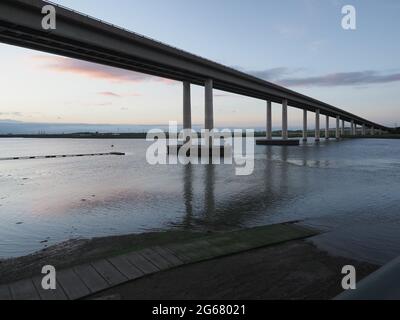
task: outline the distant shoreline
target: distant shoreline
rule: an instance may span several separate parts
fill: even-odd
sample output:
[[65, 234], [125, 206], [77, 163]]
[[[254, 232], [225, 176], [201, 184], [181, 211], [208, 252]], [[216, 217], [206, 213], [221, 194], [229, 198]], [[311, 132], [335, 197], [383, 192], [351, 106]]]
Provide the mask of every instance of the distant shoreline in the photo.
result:
[[[39, 139], [146, 139], [147, 133], [141, 132], [143, 133], [92, 133], [88, 132], [88, 133], [55, 134], [1, 134], [0, 139], [11, 138]], [[393, 134], [389, 134], [370, 136], [372, 135], [361, 136], [363, 135], [351, 136], [347, 135], [343, 138], [353, 139], [357, 139], [361, 138], [368, 139], [400, 139], [400, 134], [395, 133]], [[302, 138], [302, 133], [299, 129], [298, 131], [289, 131], [289, 138]], [[255, 131], [255, 138], [265, 137], [266, 133], [261, 131]], [[282, 132], [278, 131], [274, 131], [272, 135], [274, 137], [280, 137]], [[311, 138], [314, 137], [314, 131], [310, 131], [307, 136]], [[324, 138], [324, 132], [321, 132], [321, 137]], [[334, 137], [331, 132], [331, 138], [335, 138]], [[169, 133], [166, 133], [167, 138]]]
[[[147, 133], [93, 133], [72, 133], [70, 134], [16, 134], [0, 135], [0, 138], [19, 138], [52, 139], [146, 139]], [[300, 137], [302, 136], [301, 132], [294, 131], [289, 133], [291, 137]], [[266, 133], [264, 132], [255, 132], [255, 137], [265, 137]], [[279, 132], [274, 132], [273, 135], [274, 137], [278, 137], [282, 134]], [[166, 135], [168, 138], [168, 134], [166, 131]]]

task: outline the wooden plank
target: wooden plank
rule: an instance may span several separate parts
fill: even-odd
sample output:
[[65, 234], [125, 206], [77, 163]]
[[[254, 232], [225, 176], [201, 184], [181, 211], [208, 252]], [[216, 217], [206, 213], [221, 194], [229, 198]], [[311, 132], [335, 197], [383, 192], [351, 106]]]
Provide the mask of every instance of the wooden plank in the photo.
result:
[[82, 280], [77, 276], [73, 269], [67, 269], [57, 273], [57, 278], [63, 289], [69, 299], [74, 300], [82, 298], [90, 294], [90, 290], [86, 286]]
[[3, 301], [8, 300], [12, 300], [11, 292], [9, 286], [7, 285], [0, 285], [0, 300]]
[[171, 244], [167, 245], [164, 245], [163, 248], [171, 252], [181, 260], [185, 263], [190, 263], [192, 260], [192, 258], [186, 255], [185, 254], [181, 248], [181, 246], [176, 244]]
[[26, 279], [10, 284], [10, 288], [13, 299], [14, 300], [40, 300], [40, 297], [31, 279]]
[[151, 274], [161, 270], [160, 269], [146, 259], [141, 255], [136, 252], [131, 252], [125, 256], [128, 260], [128, 261], [145, 274]]
[[104, 289], [108, 288], [108, 284], [104, 278], [90, 265], [87, 264], [85, 265], [78, 266], [74, 268], [75, 273], [77, 274], [89, 289], [92, 293], [93, 293], [104, 290]]
[[130, 263], [126, 257], [124, 256], [116, 256], [118, 257], [114, 257], [107, 259], [112, 265], [113, 265], [126, 277], [130, 280], [138, 279], [144, 275], [144, 272], [143, 272], [139, 269]]
[[172, 264], [164, 258], [155, 251], [150, 249], [145, 249], [138, 252], [138, 253], [145, 257], [148, 260], [158, 267], [160, 270], [164, 270], [169, 269], [174, 266]]
[[104, 259], [102, 259], [91, 264], [97, 271], [107, 282], [109, 285], [114, 286], [125, 282], [129, 279], [126, 277], [118, 271], [116, 267], [114, 267], [111, 263]]
[[166, 250], [168, 249], [157, 246], [156, 247], [152, 247], [152, 249], [162, 256], [164, 258], [170, 262], [173, 266], [179, 266], [185, 263], [169, 250]]
[[54, 290], [44, 290], [41, 283], [42, 281], [42, 277], [35, 277], [33, 280], [34, 285], [38, 292], [42, 300], [68, 300], [68, 298], [64, 292], [60, 284], [58, 282], [56, 285], [56, 289]]

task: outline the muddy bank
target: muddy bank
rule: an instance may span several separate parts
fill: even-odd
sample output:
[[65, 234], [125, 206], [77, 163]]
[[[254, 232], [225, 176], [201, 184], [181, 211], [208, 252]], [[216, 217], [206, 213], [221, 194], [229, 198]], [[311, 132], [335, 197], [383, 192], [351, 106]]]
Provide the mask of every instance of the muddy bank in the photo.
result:
[[151, 246], [160, 244], [166, 244], [174, 242], [183, 242], [212, 234], [211, 233], [176, 231], [168, 231], [166, 232], [159, 232], [98, 238], [90, 239], [71, 240], [48, 248], [33, 254], [22, 257], [4, 260], [0, 260], [0, 284], [8, 283], [41, 274], [41, 270], [44, 265], [54, 265], [58, 270], [93, 261], [101, 258], [114, 256]]
[[[160, 272], [108, 290], [90, 298], [112, 297], [119, 299], [261, 299], [330, 299], [341, 292], [342, 267], [349, 264], [356, 266], [358, 281], [379, 267], [375, 265], [329, 254], [313, 245], [310, 241], [294, 240], [286, 242], [197, 263], [182, 266], [178, 268]], [[98, 238], [87, 240], [72, 240], [28, 256], [0, 262], [0, 283], [8, 283], [29, 277], [40, 275], [42, 266], [49, 264], [55, 266], [58, 270], [108, 257], [116, 256], [156, 245], [174, 243], [188, 243], [192, 240], [220, 235], [221, 233], [208, 233], [176, 231]], [[270, 229], [265, 235], [274, 238], [278, 229], [283, 229], [278, 225], [266, 227]], [[228, 237], [222, 232], [225, 243]]]
[[334, 257], [318, 249], [312, 244], [303, 240], [297, 240], [274, 246], [267, 247], [212, 260], [184, 266], [152, 275], [111, 289], [89, 298], [92, 299], [157, 299], [164, 300], [185, 299], [197, 299], [201, 300], [214, 299], [308, 299], [331, 299], [342, 292], [341, 286], [342, 276], [341, 271], [343, 266], [350, 264], [356, 266], [358, 281], [378, 269], [378, 266], [340, 257]]

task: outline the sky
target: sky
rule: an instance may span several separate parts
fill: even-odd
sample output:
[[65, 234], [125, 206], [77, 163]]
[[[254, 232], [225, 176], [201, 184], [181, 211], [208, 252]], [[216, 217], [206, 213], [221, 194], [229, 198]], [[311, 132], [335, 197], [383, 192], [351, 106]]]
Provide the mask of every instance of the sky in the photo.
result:
[[[400, 1], [396, 0], [217, 0], [120, 0], [116, 1], [90, 0], [54, 0], [58, 3], [204, 57], [279, 84], [384, 125], [392, 126], [400, 124], [400, 62], [400, 41], [397, 41], [400, 30]], [[182, 83], [51, 55], [40, 52], [0, 44], [0, 85], [3, 90], [0, 96], [0, 120], [13, 120], [31, 122], [112, 124], [166, 124], [170, 121], [182, 122]], [[260, 127], [265, 125], [265, 101], [219, 91], [215, 91], [214, 109], [216, 126]], [[204, 124], [204, 88], [192, 85], [192, 105], [193, 123], [200, 125]], [[356, 30], [343, 30], [342, 25], [342, 9], [343, 5], [353, 5], [356, 10], [357, 23]], [[289, 128], [300, 128], [302, 121], [302, 110], [289, 108]], [[279, 105], [273, 104], [273, 126], [279, 128], [281, 121], [281, 110]]]

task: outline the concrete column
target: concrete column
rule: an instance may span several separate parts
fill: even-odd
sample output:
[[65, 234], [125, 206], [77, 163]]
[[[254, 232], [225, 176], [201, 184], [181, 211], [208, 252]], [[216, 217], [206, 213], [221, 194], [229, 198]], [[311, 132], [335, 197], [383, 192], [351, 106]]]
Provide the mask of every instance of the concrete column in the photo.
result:
[[364, 123], [362, 126], [362, 135], [365, 136], [366, 134], [366, 126]]
[[188, 130], [192, 129], [191, 108], [191, 94], [190, 83], [185, 81], [184, 83], [183, 81], [183, 130], [188, 129]]
[[326, 122], [325, 135], [325, 139], [328, 140], [329, 140], [329, 117], [327, 114], [326, 118]]
[[336, 119], [336, 139], [339, 140], [340, 138], [340, 116], [337, 116]]
[[307, 111], [305, 108], [303, 111], [303, 140], [305, 143], [308, 139], [308, 134], [307, 117]]
[[341, 134], [343, 138], [345, 135], [345, 122], [346, 121], [342, 120], [342, 123]]
[[355, 125], [354, 120], [351, 120], [351, 135], [354, 136], [355, 134]]
[[371, 128], [371, 135], [373, 135], [374, 137], [375, 133], [375, 129], [373, 125]]
[[267, 101], [267, 113], [266, 126], [266, 138], [269, 140], [273, 139], [272, 138], [272, 103], [271, 101]]
[[315, 141], [318, 142], [320, 141], [320, 109], [316, 109], [315, 120]]
[[214, 129], [214, 125], [213, 104], [213, 81], [212, 79], [208, 79], [205, 83], [205, 129], [211, 130]]
[[284, 99], [282, 103], [282, 139], [284, 140], [288, 140], [288, 103], [287, 99]]

